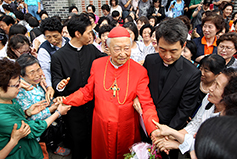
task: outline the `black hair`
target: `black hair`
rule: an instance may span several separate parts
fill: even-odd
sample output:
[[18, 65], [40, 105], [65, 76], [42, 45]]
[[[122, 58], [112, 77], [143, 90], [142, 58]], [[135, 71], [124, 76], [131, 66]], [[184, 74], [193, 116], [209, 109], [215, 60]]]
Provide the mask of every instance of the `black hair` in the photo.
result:
[[9, 37], [10, 37], [17, 34], [21, 34], [25, 35], [27, 32], [27, 31], [26, 27], [20, 24], [15, 24], [11, 26], [9, 30]]
[[237, 13], [237, 12], [234, 12], [232, 15], [231, 21], [232, 20], [233, 20], [235, 16]]
[[0, 16], [0, 21], [6, 22], [5, 23], [9, 26], [11, 24], [15, 24], [15, 20], [11, 17], [13, 16], [5, 15], [1, 17]]
[[6, 44], [8, 39], [7, 38], [4, 30], [0, 28], [0, 40], [1, 42], [5, 47], [5, 43]]
[[85, 8], [88, 10], [88, 7], [91, 7], [94, 13], [96, 10], [96, 9], [94, 5], [90, 4]]
[[69, 21], [67, 28], [69, 33], [72, 38], [75, 37], [75, 32], [78, 31], [79, 31], [81, 35], [83, 35], [87, 27], [91, 25], [91, 23], [89, 17], [86, 13], [81, 13], [80, 15], [76, 15], [72, 16], [72, 17]]
[[101, 35], [105, 33], [106, 32], [110, 32], [112, 30], [112, 26], [110, 25], [104, 25], [100, 27], [99, 30], [99, 38], [101, 38]]
[[29, 54], [22, 54], [18, 59], [17, 57], [16, 62], [20, 65], [21, 69], [21, 75], [23, 78], [26, 74], [26, 67], [30, 66], [36, 63], [39, 64], [39, 66], [40, 66], [39, 62], [37, 58], [32, 55], [28, 53]]
[[25, 13], [27, 14], [24, 14], [24, 18], [27, 23], [28, 21], [28, 19], [33, 15], [29, 13]]
[[156, 20], [155, 21], [154, 27], [157, 25], [158, 21], [156, 17], [155, 16], [151, 16], [150, 15], [149, 20], [152, 19]]
[[4, 5], [3, 3], [2, 8], [7, 10], [8, 11], [13, 12], [13, 9], [9, 6], [11, 5], [5, 4]]
[[45, 31], [57, 31], [61, 34], [63, 28], [61, 23], [57, 18], [51, 17], [53, 18], [47, 18], [42, 21], [41, 24], [40, 28], [41, 28], [42, 33], [46, 34], [45, 33]]
[[225, 67], [225, 61], [223, 57], [219, 55], [215, 54], [210, 54], [212, 55], [208, 55], [203, 58], [202, 59], [200, 62], [200, 67], [207, 67], [212, 73], [216, 75], [223, 71], [223, 70]]
[[88, 13], [88, 16], [94, 19], [95, 22], [96, 18], [94, 14], [95, 13]]
[[101, 23], [105, 20], [109, 23], [107, 24], [110, 24], [110, 19], [107, 17], [104, 16], [100, 17], [100, 18], [95, 28], [95, 29], [98, 33]]
[[214, 117], [207, 120], [201, 125], [197, 133], [195, 143], [195, 152], [198, 159], [232, 159], [237, 158], [236, 148], [237, 146], [237, 141], [236, 143], [237, 137], [236, 133], [237, 131], [237, 118], [234, 116], [224, 116], [222, 117]]
[[59, 15], [55, 15], [51, 17], [54, 18], [55, 18], [59, 20], [61, 24], [62, 20], [61, 17]]
[[30, 27], [38, 27], [39, 25], [39, 21], [36, 19], [38, 18], [36, 18], [32, 16], [32, 18], [31, 16], [28, 20], [28, 24], [29, 22]]
[[76, 9], [78, 13], [78, 8], [74, 5], [72, 6], [70, 6], [69, 9], [69, 13], [71, 13], [73, 9]]
[[20, 11], [15, 11], [14, 13], [17, 19], [22, 20], [24, 20], [24, 13]]
[[159, 2], [159, 7], [161, 7], [161, 0], [153, 0], [153, 3], [152, 3], [154, 7], [154, 3]]
[[110, 12], [110, 8], [108, 4], [103, 4], [101, 8], [102, 10], [106, 10], [106, 11]]
[[46, 10], [41, 10], [39, 14], [40, 18], [41, 18], [42, 15], [45, 14], [48, 16], [48, 14]]
[[222, 10], [224, 10], [226, 7], [231, 6], [232, 8], [232, 12], [234, 9], [234, 8], [233, 4], [229, 3], [225, 4]]
[[115, 9], [112, 13], [112, 17], [114, 18], [120, 16], [120, 13], [116, 10]]
[[136, 24], [135, 24], [132, 22], [128, 22], [124, 24], [123, 27], [126, 28], [127, 28], [133, 32], [135, 36], [134, 41], [137, 41], [138, 39], [138, 30]]
[[[127, 18], [128, 22], [133, 22], [134, 21], [132, 17], [129, 15], [125, 18], [126, 20]], [[125, 21], [125, 20], [124, 19], [124, 21]]]
[[17, 59], [18, 57], [12, 50], [12, 49], [16, 50], [23, 46], [23, 45], [28, 44], [30, 47], [30, 44], [29, 39], [25, 36], [21, 34], [15, 34], [17, 35], [12, 35], [14, 36], [10, 37], [9, 43], [8, 41], [7, 52], [7, 56], [12, 59]]
[[[118, 5], [118, 0], [115, 0], [115, 4]], [[110, 0], [110, 4], [112, 7], [112, 0]]]
[[110, 24], [112, 27], [116, 27], [119, 22], [116, 20], [112, 19], [112, 22], [111, 20]]
[[142, 36], [143, 30], [147, 28], [150, 28], [151, 32], [150, 35], [151, 37], [153, 28], [150, 24], [145, 24], [141, 27], [140, 32], [141, 37]]
[[190, 51], [192, 55], [192, 57], [195, 57], [197, 52], [197, 47], [195, 43], [196, 42], [194, 42], [191, 40], [187, 40], [186, 45], [186, 46]]
[[160, 23], [157, 29], [156, 34], [157, 43], [159, 43], [159, 40], [160, 38], [164, 38], [165, 41], [171, 44], [173, 44], [179, 41], [181, 46], [183, 47], [185, 42], [186, 42], [188, 34], [188, 29], [184, 23], [179, 19], [175, 18], [171, 18], [166, 20], [165, 20]]

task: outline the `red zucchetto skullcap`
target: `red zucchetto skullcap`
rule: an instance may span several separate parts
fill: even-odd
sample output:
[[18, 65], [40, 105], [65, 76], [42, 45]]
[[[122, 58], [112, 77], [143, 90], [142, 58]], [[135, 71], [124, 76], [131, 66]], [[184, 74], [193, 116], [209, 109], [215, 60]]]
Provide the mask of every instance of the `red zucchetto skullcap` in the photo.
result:
[[108, 38], [112, 38], [123, 37], [130, 37], [130, 35], [126, 28], [119, 26], [118, 27], [114, 27], [110, 32], [108, 36]]

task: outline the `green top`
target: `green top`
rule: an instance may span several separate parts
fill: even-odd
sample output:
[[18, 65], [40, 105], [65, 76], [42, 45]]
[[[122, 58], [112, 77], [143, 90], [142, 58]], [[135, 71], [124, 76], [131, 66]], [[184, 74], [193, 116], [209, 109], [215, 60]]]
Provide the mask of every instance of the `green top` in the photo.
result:
[[[201, 0], [191, 0], [189, 6], [189, 7], [193, 5], [199, 4], [203, 1]], [[192, 9], [191, 10], [191, 14], [192, 15], [196, 8]], [[191, 20], [193, 17], [191, 16]]]
[[13, 149], [8, 156], [7, 159], [41, 159], [43, 158], [43, 154], [40, 146], [36, 139], [38, 137], [44, 132], [47, 127], [47, 125], [46, 121], [41, 120], [35, 121], [34, 120], [28, 121], [25, 117], [25, 115], [20, 105], [16, 103], [15, 99], [13, 99], [11, 104], [6, 104], [0, 103], [0, 150], [4, 148], [6, 146], [10, 139], [12, 130], [15, 123], [17, 123], [17, 128], [18, 130], [21, 126], [21, 122], [22, 120], [29, 125], [31, 129], [31, 133], [27, 136], [26, 137], [21, 139], [18, 143]]

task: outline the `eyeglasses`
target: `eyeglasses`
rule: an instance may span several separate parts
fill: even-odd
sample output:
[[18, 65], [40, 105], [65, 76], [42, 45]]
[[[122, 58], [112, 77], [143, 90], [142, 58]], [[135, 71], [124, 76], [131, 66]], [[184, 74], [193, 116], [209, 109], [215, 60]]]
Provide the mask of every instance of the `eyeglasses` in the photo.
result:
[[36, 74], [37, 72], [37, 74], [41, 73], [41, 70], [43, 69], [39, 68], [35, 71], [36, 70], [34, 70], [26, 74], [27, 75], [31, 77], [35, 76]]
[[19, 76], [19, 79], [15, 85], [8, 85], [8, 87], [14, 87], [19, 88], [21, 81]]
[[31, 52], [31, 48], [28, 49], [28, 50], [20, 52], [21, 51], [16, 50], [18, 53], [22, 55], [22, 54], [29, 53]]
[[228, 47], [230, 46], [219, 45], [218, 47], [222, 50], [226, 49], [224, 50], [229, 51], [230, 51], [234, 49], [235, 48]]

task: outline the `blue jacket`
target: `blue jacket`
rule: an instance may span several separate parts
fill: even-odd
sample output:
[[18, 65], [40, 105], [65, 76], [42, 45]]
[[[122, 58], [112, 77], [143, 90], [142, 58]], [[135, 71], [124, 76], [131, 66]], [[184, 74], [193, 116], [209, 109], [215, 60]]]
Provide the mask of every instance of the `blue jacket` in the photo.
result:
[[[194, 58], [194, 60], [198, 57], [202, 55], [204, 55], [204, 46], [201, 42], [202, 37], [197, 38], [193, 39], [193, 42], [196, 44], [197, 48], [197, 53]], [[212, 54], [215, 53], [213, 54], [217, 54], [217, 46], [214, 46]]]

